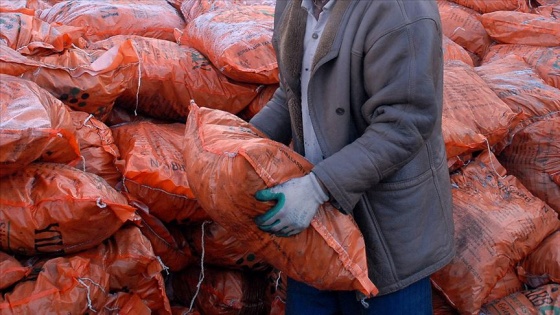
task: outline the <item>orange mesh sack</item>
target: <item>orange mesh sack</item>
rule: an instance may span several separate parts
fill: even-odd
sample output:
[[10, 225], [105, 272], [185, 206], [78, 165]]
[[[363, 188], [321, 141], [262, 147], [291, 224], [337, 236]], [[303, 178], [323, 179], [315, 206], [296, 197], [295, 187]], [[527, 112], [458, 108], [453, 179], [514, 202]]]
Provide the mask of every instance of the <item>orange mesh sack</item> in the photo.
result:
[[226, 8], [230, 8], [236, 5], [237, 0], [191, 0], [187, 1], [182, 1], [180, 9], [184, 17], [187, 24], [194, 19], [199, 16], [207, 12], [214, 10]]
[[549, 236], [531, 253], [518, 265], [517, 270], [518, 273], [523, 282], [534, 288], [551, 282], [560, 283], [560, 230], [558, 230]]
[[83, 33], [83, 28], [62, 25], [50, 24], [43, 21], [33, 16], [20, 13], [0, 13], [0, 19], [4, 22], [0, 24], [0, 40], [2, 40], [10, 47], [25, 55], [40, 55], [61, 52], [65, 49], [69, 48], [74, 44], [79, 45], [79, 39]]
[[[65, 50], [63, 54], [54, 54], [34, 59], [31, 64], [32, 65], [39, 61], [39, 66], [22, 74], [22, 77], [38, 84], [73, 109], [94, 114], [97, 119], [104, 121], [111, 110], [117, 97], [124, 91], [132, 75], [138, 72], [138, 57], [129, 41], [108, 51], [88, 51], [77, 48]], [[24, 65], [30, 65], [28, 61], [24, 61]]]
[[153, 311], [144, 303], [139, 295], [134, 293], [118, 292], [110, 295], [104, 307], [104, 311], [118, 312], [118, 314], [151, 315]]
[[26, 255], [49, 254], [63, 254], [76, 252], [94, 247], [110, 236], [128, 220], [133, 219], [135, 209], [127, 204], [126, 198], [111, 187], [101, 178], [96, 175], [84, 172], [64, 164], [48, 163], [33, 163], [17, 173], [1, 179], [0, 204], [0, 224], [3, 228], [0, 234], [0, 250]]
[[70, 162], [80, 156], [79, 146], [75, 136], [75, 131], [69, 111], [64, 104], [33, 82], [8, 75], [0, 74], [0, 162], [2, 166], [0, 170], [0, 176], [6, 176], [17, 171], [36, 160], [65, 163]]
[[23, 266], [17, 259], [10, 255], [1, 251], [0, 252], [0, 270], [2, 271], [0, 275], [0, 290], [3, 290], [27, 276], [31, 271], [31, 267], [27, 266]]
[[455, 60], [460, 60], [469, 65], [475, 67], [474, 61], [468, 51], [445, 35], [443, 35], [442, 40], [442, 46], [444, 53], [444, 61]]
[[204, 259], [204, 263], [224, 267], [231, 269], [254, 270], [262, 270], [270, 267], [261, 256], [259, 252], [254, 252], [247, 248], [245, 244], [241, 242], [231, 233], [215, 222], [205, 222], [198, 226], [190, 226], [182, 230], [194, 252], [200, 257]]
[[270, 85], [266, 85], [259, 87], [259, 91], [257, 96], [240, 112], [238, 116], [247, 121], [248, 121], [260, 111], [268, 102], [273, 96], [279, 86], [278, 84], [274, 84]]
[[268, 5], [274, 7], [276, 0], [187, 0], [168, 0], [168, 2], [181, 2], [180, 10], [184, 17], [187, 24], [198, 16], [210, 11], [215, 10], [227, 8], [235, 8], [236, 6], [257, 5]]
[[294, 237], [283, 238], [261, 231], [253, 221], [256, 216], [265, 212], [270, 208], [271, 204], [257, 201], [253, 195], [259, 190], [274, 186], [293, 178], [303, 176], [311, 170], [312, 166], [309, 162], [286, 146], [266, 138], [252, 126], [235, 115], [223, 111], [201, 108], [192, 103], [184, 136], [184, 161], [190, 165], [186, 172], [190, 185], [197, 199], [212, 219], [231, 233], [250, 251], [256, 252], [271, 265], [294, 279], [320, 289], [343, 290], [359, 290], [367, 296], [376, 295], [378, 290], [368, 277], [364, 242], [363, 237], [352, 217], [342, 214], [328, 202], [321, 206], [310, 227]]
[[537, 0], [537, 3], [542, 6], [553, 6], [558, 3], [558, 0]]
[[183, 2], [183, 0], [166, 0], [168, 4], [169, 3], [172, 6], [177, 10], [180, 12], [180, 9]]
[[172, 234], [166, 225], [154, 216], [148, 213], [148, 209], [144, 209], [144, 206], [136, 202], [132, 203], [140, 209], [136, 212], [141, 218], [137, 224], [143, 235], [150, 241], [155, 255], [159, 257], [164, 265], [171, 271], [178, 271], [186, 267], [194, 261], [189, 245], [181, 233]]
[[266, 273], [261, 272], [234, 270], [209, 266], [204, 266], [204, 278], [198, 279], [201, 273], [200, 266], [195, 265], [184, 270], [172, 278], [173, 291], [177, 298], [187, 304], [194, 299], [196, 307], [202, 314], [211, 315], [259, 314], [270, 314], [270, 302], [266, 296], [268, 286]]
[[506, 175], [506, 171], [489, 151], [484, 151], [469, 164], [451, 176], [452, 192], [454, 211], [456, 255], [450, 263], [432, 275], [431, 280], [435, 287], [444, 294], [450, 303], [462, 314], [478, 315], [480, 309], [500, 280], [504, 278], [511, 269], [531, 252], [548, 236], [560, 227], [560, 221], [557, 213], [544, 202], [533, 195], [513, 175]]
[[36, 11], [37, 11], [51, 7], [51, 5], [45, 0], [11, 0], [7, 1], [0, 1], [0, 12], [16, 12], [23, 13], [29, 15], [35, 15]]
[[547, 84], [560, 89], [560, 67], [558, 67], [558, 56], [560, 56], [560, 46], [554, 47], [547, 47], [526, 45], [508, 44], [499, 44], [497, 45], [491, 46], [488, 52], [482, 60], [482, 64], [501, 59], [510, 54], [517, 55], [521, 57], [537, 71], [540, 76], [544, 79]]
[[117, 106], [136, 110], [152, 117], [169, 120], [185, 121], [188, 113], [189, 100], [193, 99], [202, 106], [224, 110], [229, 112], [236, 113], [243, 109], [258, 94], [257, 85], [240, 83], [230, 80], [215, 68], [206, 57], [193, 48], [168, 41], [138, 36], [129, 36], [119, 35], [106, 40], [97, 42], [88, 47], [93, 50], [102, 49], [107, 50], [115, 46], [120, 46], [124, 41], [130, 40], [140, 61], [139, 71], [130, 78], [128, 88], [117, 98]]
[[146, 115], [136, 113], [133, 111], [117, 106], [115, 106], [111, 111], [105, 123], [106, 124], [111, 127], [121, 124], [139, 121], [149, 121], [165, 123], [169, 123], [169, 121], [162, 121]]
[[458, 315], [459, 313], [454, 309], [440, 292], [435, 290], [432, 290], [432, 307], [433, 315]]
[[79, 257], [58, 257], [47, 261], [34, 269], [38, 273], [19, 283], [10, 292], [0, 295], [0, 313], [4, 315], [29, 314], [83, 314], [96, 313], [103, 310], [109, 287], [109, 274], [100, 267], [89, 260]]
[[19, 76], [24, 73], [35, 70], [41, 66], [40, 62], [29, 58], [25, 56], [13, 49], [6, 45], [0, 45], [0, 74], [6, 74], [14, 76]]
[[548, 1], [539, 1], [537, 0], [537, 2], [541, 2], [543, 3], [539, 6], [532, 8], [531, 13], [539, 14], [548, 18], [557, 18], [558, 16], [559, 3], [558, 0], [548, 0], [551, 2], [549, 3], [545, 3]]
[[270, 315], [284, 315], [285, 313], [287, 292], [287, 278], [285, 274], [273, 269], [269, 274], [267, 278], [269, 283], [268, 298], [271, 302], [271, 308]]
[[523, 290], [524, 286], [522, 282], [519, 278], [516, 271], [515, 267], [511, 267], [506, 273], [496, 284], [492, 289], [489, 294], [484, 300], [483, 304], [502, 298], [509, 295]]
[[113, 136], [121, 154], [121, 159], [115, 163], [123, 175], [123, 190], [147, 206], [150, 213], [164, 222], [179, 221], [177, 222], [202, 221], [209, 217], [199, 205], [192, 191], [187, 175], [187, 169], [191, 166], [183, 161], [183, 138], [185, 125], [180, 123], [166, 124], [157, 124], [147, 121], [142, 121], [112, 127]]
[[115, 35], [137, 35], [174, 41], [173, 30], [176, 28], [180, 29], [184, 28], [184, 21], [175, 8], [163, 0], [70, 0], [55, 4], [50, 8], [41, 11], [38, 15], [40, 19], [50, 23], [56, 22], [66, 25], [83, 27], [87, 30], [84, 36], [90, 42], [106, 39]]
[[554, 182], [553, 175], [560, 173], [560, 110], [550, 114], [523, 121], [516, 129], [512, 131], [512, 138], [511, 142], [502, 152], [498, 157], [503, 166], [507, 169], [509, 173], [517, 177], [531, 193], [543, 200], [553, 209], [560, 214], [560, 185]]
[[95, 174], [106, 180], [108, 184], [114, 187], [120, 182], [122, 175], [118, 170], [115, 164], [116, 160], [120, 157], [119, 151], [114, 142], [111, 129], [105, 124], [86, 112], [76, 111], [71, 111], [70, 114], [72, 118], [79, 144], [82, 157], [74, 166], [87, 172]]
[[518, 124], [523, 112], [515, 112], [505, 103], [498, 96], [476, 72], [474, 68], [461, 61], [447, 61], [445, 65], [444, 77], [443, 120], [444, 138], [449, 159], [469, 153], [482, 150], [497, 143], [505, 138], [510, 130]]
[[198, 50], [210, 60], [215, 67], [228, 77], [238, 81], [251, 83], [270, 84], [278, 83], [278, 66], [275, 52], [272, 45], [272, 39], [274, 7], [270, 6], [237, 6], [230, 8], [213, 10], [199, 16], [187, 24], [183, 32], [176, 40], [182, 44], [193, 47]]
[[197, 308], [187, 306], [179, 305], [172, 305], [171, 309], [172, 311], [172, 315], [203, 315], [198, 311], [195, 309]]
[[530, 290], [526, 290], [512, 294], [508, 296], [485, 305], [481, 310], [480, 315], [500, 315], [523, 314], [556, 315], [560, 310], [560, 284], [549, 284]]
[[98, 264], [77, 255], [52, 260], [31, 258], [28, 260], [30, 274], [24, 278], [25, 283], [19, 283], [11, 290], [5, 292], [6, 303], [0, 306], [0, 314], [29, 314], [33, 313], [42, 314], [121, 314], [148, 315], [152, 312], [137, 293], [116, 292], [108, 285], [111, 275]]
[[109, 291], [114, 292], [128, 292], [139, 296], [145, 305], [156, 315], [162, 315], [171, 314], [170, 303], [166, 294], [163, 273], [165, 267], [154, 253], [150, 242], [135, 225], [126, 225], [117, 231], [107, 240], [95, 248], [76, 254], [99, 266], [109, 274]]
[[108, 51], [87, 51], [80, 49], [68, 49], [60, 54], [53, 54], [46, 56], [23, 56], [7, 46], [0, 45], [0, 73], [10, 74], [16, 76], [20, 76], [36, 83], [67, 105], [74, 109], [94, 114], [99, 119], [103, 121], [111, 110], [117, 97], [124, 91], [129, 79], [133, 74], [138, 72], [138, 58], [130, 42], [126, 42], [122, 45]]
[[284, 300], [279, 297], [276, 297], [272, 300], [271, 305], [271, 310], [270, 315], [283, 315], [285, 314], [286, 304], [285, 300]]
[[497, 11], [517, 11], [528, 12], [530, 9], [528, 1], [522, 0], [494, 0], [490, 1], [486, 0], [450, 0], [453, 2], [472, 9], [478, 11], [476, 12], [485, 13]]
[[481, 14], [473, 10], [446, 0], [438, 0], [437, 2], [442, 22], [442, 28], [443, 34], [479, 58], [482, 58], [491, 44], [492, 40], [486, 31], [480, 20]]
[[500, 43], [519, 44], [553, 47], [554, 46], [560, 46], [560, 28], [559, 21], [554, 17], [547, 17], [543, 15], [513, 11], [499, 11], [485, 14], [479, 19], [491, 38]]
[[555, 111], [560, 111], [560, 89], [555, 88], [547, 84], [540, 76], [522, 57], [515, 55], [508, 55], [503, 58], [489, 62], [475, 68], [475, 70], [488, 85], [498, 96], [502, 100], [511, 107], [514, 112], [523, 112], [522, 118], [527, 118], [535, 116], [542, 116]]

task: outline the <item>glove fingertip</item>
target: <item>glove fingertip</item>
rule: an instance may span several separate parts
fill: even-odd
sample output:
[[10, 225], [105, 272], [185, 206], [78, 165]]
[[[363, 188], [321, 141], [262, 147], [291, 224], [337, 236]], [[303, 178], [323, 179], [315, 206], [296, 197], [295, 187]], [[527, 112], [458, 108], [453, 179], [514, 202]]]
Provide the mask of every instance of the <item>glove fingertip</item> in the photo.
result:
[[287, 226], [274, 233], [274, 234], [279, 237], [288, 237], [293, 235], [296, 234], [296, 230]]
[[262, 224], [257, 224], [259, 228], [260, 229], [266, 232], [274, 232], [274, 228], [278, 223], [279, 225], [280, 220], [277, 219], [271, 224], [266, 225], [261, 223]]
[[266, 224], [264, 223], [268, 221], [273, 217], [274, 217], [279, 210], [280, 209], [276, 206], [266, 212], [255, 217], [254, 220], [256, 224], [260, 226], [264, 226]]
[[269, 201], [275, 199], [274, 196], [274, 195], [271, 191], [267, 189], [262, 189], [264, 190], [260, 190], [255, 193], [255, 198], [260, 201]]
[[260, 215], [254, 218], [254, 222], [259, 226], [259, 229], [261, 225], [263, 225], [266, 220], [266, 216], [265, 218], [266, 213], [261, 215]]

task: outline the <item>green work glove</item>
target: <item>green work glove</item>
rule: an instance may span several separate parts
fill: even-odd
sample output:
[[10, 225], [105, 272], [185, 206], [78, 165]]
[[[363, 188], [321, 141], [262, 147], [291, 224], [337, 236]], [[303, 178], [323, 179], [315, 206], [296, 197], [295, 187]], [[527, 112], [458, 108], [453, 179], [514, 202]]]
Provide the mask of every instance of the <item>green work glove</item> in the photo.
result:
[[321, 204], [325, 203], [328, 199], [328, 196], [313, 173], [309, 173], [308, 175], [290, 180], [284, 183], [271, 188], [258, 191], [255, 195], [256, 199], [260, 201], [269, 201], [276, 200], [277, 204], [265, 213], [256, 217], [255, 222], [261, 230], [280, 236], [285, 237], [297, 234], [309, 226], [312, 219]]

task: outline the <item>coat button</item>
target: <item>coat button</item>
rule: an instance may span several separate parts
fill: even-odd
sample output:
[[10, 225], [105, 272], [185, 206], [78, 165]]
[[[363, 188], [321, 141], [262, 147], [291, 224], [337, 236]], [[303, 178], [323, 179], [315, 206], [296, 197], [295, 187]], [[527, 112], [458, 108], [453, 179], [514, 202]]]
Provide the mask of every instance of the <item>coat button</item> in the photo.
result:
[[346, 111], [342, 108], [337, 108], [336, 110], [336, 114], [341, 115], [343, 115], [345, 112]]
[[312, 36], [313, 39], [317, 39], [319, 37], [317, 33], [313, 33]]

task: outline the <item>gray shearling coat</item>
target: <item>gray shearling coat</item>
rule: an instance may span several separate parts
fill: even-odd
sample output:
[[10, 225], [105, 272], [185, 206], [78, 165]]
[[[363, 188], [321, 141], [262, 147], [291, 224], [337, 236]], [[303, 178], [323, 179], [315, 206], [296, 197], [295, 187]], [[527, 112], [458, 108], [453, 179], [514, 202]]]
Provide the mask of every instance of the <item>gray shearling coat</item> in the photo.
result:
[[[370, 278], [383, 294], [393, 292], [431, 274], [450, 262], [454, 254], [452, 204], [448, 168], [441, 126], [443, 77], [443, 66], [441, 24], [436, 3], [430, 0], [337, 0], [321, 39], [313, 64], [309, 89], [309, 108], [324, 160], [314, 166], [313, 171], [329, 190], [334, 204], [342, 211], [353, 216], [364, 236]], [[305, 27], [307, 12], [301, 8], [301, 0], [277, 0], [273, 41], [277, 56], [280, 74], [280, 86], [269, 103], [250, 122], [272, 139], [288, 144], [293, 138], [294, 150], [304, 155], [302, 133], [300, 79]]]

